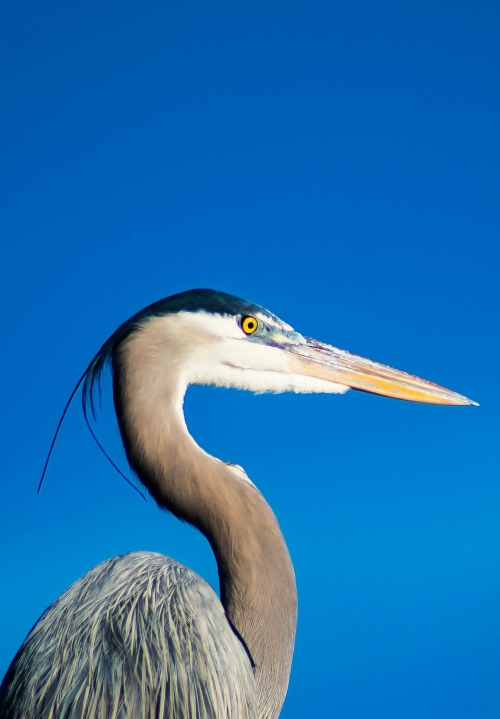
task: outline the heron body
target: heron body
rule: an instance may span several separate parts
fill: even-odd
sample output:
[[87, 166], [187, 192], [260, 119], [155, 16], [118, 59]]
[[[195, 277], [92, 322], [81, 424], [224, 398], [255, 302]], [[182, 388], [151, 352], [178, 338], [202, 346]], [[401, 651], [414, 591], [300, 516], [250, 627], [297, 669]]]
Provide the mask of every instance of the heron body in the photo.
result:
[[265, 499], [240, 467], [217, 460], [199, 447], [188, 432], [183, 415], [183, 399], [189, 384], [209, 384], [255, 391], [344, 393], [349, 387], [405, 399], [438, 404], [474, 404], [462, 396], [421, 379], [306, 338], [263, 308], [226, 294], [208, 290], [195, 290], [170, 297], [146, 308], [122, 325], [102, 347], [84, 374], [84, 403], [91, 401], [106, 361], [112, 362], [115, 409], [129, 464], [159, 505], [198, 528], [209, 541], [217, 561], [220, 584], [220, 599], [204, 580], [170, 558], [143, 552], [107, 560], [75, 583], [42, 616], [17, 653], [0, 688], [0, 719], [274, 719], [279, 715], [288, 685], [296, 627], [297, 599], [293, 566], [277, 521]]
[[211, 587], [195, 573], [173, 560], [158, 554], [139, 552], [111, 559], [97, 566], [74, 584], [47, 610], [32, 630], [4, 680], [10, 687], [2, 706], [1, 717], [118, 717], [170, 717], [241, 717], [252, 719], [257, 716], [255, 682], [250, 660], [241, 643], [229, 626], [219, 599]]

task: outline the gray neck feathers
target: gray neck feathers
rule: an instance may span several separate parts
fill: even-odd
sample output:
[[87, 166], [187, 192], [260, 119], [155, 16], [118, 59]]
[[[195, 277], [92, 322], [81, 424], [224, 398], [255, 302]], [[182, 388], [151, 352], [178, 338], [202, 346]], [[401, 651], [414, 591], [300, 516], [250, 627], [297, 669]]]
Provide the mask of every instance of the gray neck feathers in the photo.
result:
[[[229, 622], [245, 645], [254, 664], [260, 719], [274, 719], [279, 715], [288, 685], [296, 627], [297, 601], [294, 573], [288, 551], [275, 516], [259, 491], [246, 479], [241, 471], [210, 456], [199, 447], [190, 435], [185, 424], [182, 407], [186, 384], [182, 375], [182, 362], [169, 361], [169, 349], [148, 324], [119, 347], [113, 358], [115, 404], [122, 437], [130, 464], [159, 504], [196, 527], [206, 536], [214, 552], [218, 564], [221, 597]], [[178, 357], [177, 348], [170, 348], [171, 357]]]

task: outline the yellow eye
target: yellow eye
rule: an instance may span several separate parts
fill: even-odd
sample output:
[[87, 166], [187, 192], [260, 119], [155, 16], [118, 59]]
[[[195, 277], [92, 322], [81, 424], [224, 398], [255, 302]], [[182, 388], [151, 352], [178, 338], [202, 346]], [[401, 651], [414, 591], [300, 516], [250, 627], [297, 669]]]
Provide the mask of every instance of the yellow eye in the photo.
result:
[[244, 332], [248, 335], [253, 334], [257, 330], [258, 326], [258, 321], [255, 317], [251, 316], [244, 316], [241, 321], [241, 327]]

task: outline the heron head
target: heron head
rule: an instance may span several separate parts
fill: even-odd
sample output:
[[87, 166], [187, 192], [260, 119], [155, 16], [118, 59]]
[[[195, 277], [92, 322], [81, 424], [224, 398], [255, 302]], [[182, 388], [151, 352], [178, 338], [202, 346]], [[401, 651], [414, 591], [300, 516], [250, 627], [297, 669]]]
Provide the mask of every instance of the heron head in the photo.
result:
[[106, 361], [115, 357], [120, 348], [143, 335], [149, 335], [151, 352], [156, 352], [167, 373], [175, 370], [184, 385], [197, 384], [240, 388], [256, 392], [345, 393], [349, 388], [410, 401], [450, 405], [470, 405], [476, 403], [459, 394], [417, 377], [309, 338], [297, 332], [289, 325], [262, 307], [225, 293], [205, 289], [184, 292], [156, 302], [135, 315], [118, 329], [103, 346], [89, 367], [85, 383], [86, 393], [91, 395]]

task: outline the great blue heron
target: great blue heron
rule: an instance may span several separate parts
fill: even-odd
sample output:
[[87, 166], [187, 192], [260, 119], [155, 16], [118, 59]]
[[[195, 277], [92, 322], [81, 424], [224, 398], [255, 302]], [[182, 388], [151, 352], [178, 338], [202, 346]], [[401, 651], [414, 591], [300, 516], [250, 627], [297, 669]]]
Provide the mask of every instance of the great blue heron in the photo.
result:
[[241, 467], [220, 461], [204, 452], [188, 433], [183, 414], [183, 398], [189, 384], [235, 387], [256, 392], [342, 393], [351, 388], [412, 401], [456, 405], [476, 404], [467, 398], [416, 377], [305, 337], [265, 309], [227, 294], [207, 289], [175, 294], [148, 307], [120, 326], [101, 348], [82, 377], [84, 405], [92, 397], [106, 362], [111, 361], [116, 412], [128, 462], [159, 505], [198, 528], [208, 539], [217, 560], [220, 582], [220, 601], [211, 587], [191, 570], [162, 555], [143, 552], [112, 558], [87, 573], [50, 606], [32, 629], [9, 668], [0, 691], [0, 718], [8, 719], [273, 719], [279, 715], [287, 689], [295, 636], [297, 601], [294, 570], [274, 513]]

